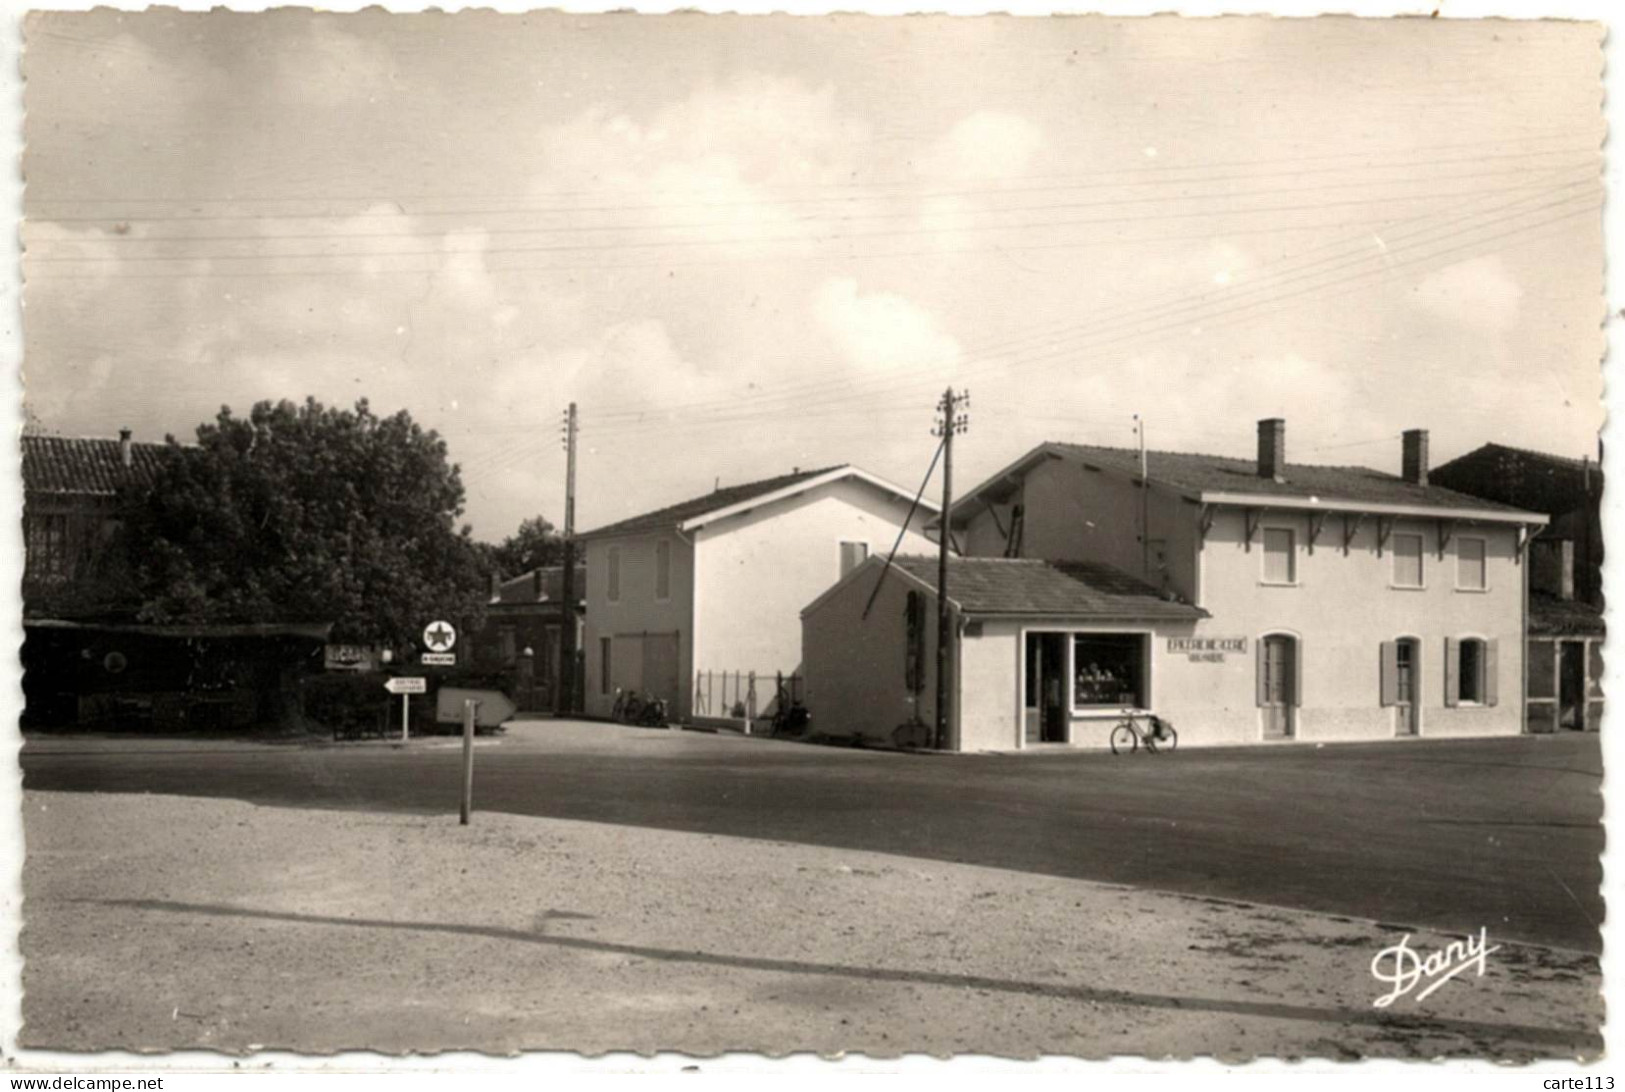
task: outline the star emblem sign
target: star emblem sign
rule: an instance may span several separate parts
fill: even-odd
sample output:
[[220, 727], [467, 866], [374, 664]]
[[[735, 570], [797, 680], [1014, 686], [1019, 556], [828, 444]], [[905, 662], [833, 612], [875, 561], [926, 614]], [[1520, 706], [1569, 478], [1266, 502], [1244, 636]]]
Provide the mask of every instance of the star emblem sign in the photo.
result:
[[455, 631], [444, 622], [436, 621], [424, 630], [425, 643], [434, 651], [444, 651], [450, 649], [455, 641]]

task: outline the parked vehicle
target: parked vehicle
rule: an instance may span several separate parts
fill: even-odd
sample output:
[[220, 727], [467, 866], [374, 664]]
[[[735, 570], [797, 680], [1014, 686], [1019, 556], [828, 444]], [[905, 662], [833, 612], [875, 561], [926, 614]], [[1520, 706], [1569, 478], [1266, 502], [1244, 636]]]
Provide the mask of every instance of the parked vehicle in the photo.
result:
[[[1172, 724], [1166, 720], [1153, 714], [1140, 715], [1128, 710], [1123, 710], [1123, 719], [1115, 725], [1110, 734], [1110, 745], [1114, 754], [1132, 753], [1143, 743], [1148, 753], [1171, 752], [1177, 747], [1178, 736]], [[1142, 718], [1147, 722], [1146, 727], [1140, 727]]]
[[667, 702], [657, 696], [642, 699], [635, 690], [622, 691], [618, 687], [611, 712], [612, 719], [627, 724], [655, 727], [666, 727], [669, 719]]

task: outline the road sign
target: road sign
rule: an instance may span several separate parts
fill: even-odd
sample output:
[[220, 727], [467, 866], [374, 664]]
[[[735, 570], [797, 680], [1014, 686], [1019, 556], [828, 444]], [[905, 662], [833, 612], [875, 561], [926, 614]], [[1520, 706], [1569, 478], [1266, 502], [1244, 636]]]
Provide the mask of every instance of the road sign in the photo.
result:
[[431, 652], [421, 653], [421, 663], [430, 666], [454, 666], [456, 662], [456, 653], [444, 652], [439, 653]]
[[423, 632], [423, 643], [432, 652], [449, 652], [454, 646], [456, 642], [456, 633], [455, 628], [443, 621], [438, 620], [431, 623]]
[[425, 694], [427, 681], [425, 677], [395, 677], [386, 681], [384, 685], [390, 693], [403, 695], [408, 694]]

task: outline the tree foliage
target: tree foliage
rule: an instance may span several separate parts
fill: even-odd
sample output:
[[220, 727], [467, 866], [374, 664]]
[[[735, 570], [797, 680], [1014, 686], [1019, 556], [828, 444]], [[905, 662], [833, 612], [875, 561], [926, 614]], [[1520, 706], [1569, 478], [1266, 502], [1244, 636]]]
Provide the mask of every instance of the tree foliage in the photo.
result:
[[502, 543], [490, 548], [494, 567], [503, 577], [514, 577], [538, 568], [561, 564], [563, 555], [563, 542], [552, 523], [539, 515], [523, 521], [515, 534], [508, 536]]
[[406, 646], [430, 620], [443, 617], [467, 627], [481, 624], [487, 585], [485, 567], [466, 527], [457, 529], [465, 497], [458, 469], [448, 462], [445, 442], [433, 431], [424, 431], [405, 411], [379, 418], [363, 399], [351, 410], [331, 409], [309, 398], [303, 404], [260, 402], [242, 419], [223, 406], [213, 423], [199, 426], [195, 449], [172, 440], [154, 486], [134, 508], [128, 529], [143, 600], [140, 616], [150, 622], [332, 621], [334, 640]]

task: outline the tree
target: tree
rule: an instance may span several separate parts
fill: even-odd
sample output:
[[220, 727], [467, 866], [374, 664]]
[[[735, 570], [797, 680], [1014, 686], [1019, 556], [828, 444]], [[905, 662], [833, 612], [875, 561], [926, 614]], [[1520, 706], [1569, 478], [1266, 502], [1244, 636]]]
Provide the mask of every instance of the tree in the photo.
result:
[[523, 521], [515, 534], [509, 536], [500, 544], [491, 548], [491, 556], [499, 573], [505, 577], [517, 576], [537, 568], [561, 564], [563, 554], [563, 542], [552, 523], [539, 515]]
[[303, 404], [260, 402], [242, 419], [223, 406], [214, 422], [197, 428], [197, 447], [182, 447], [172, 439], [153, 486], [133, 508], [128, 530], [142, 601], [140, 618], [156, 624], [331, 620], [334, 641], [402, 647], [419, 639], [424, 624], [439, 617], [470, 628], [482, 624], [488, 577], [468, 529], [455, 526], [463, 511], [464, 488], [440, 436], [417, 425], [405, 411], [379, 418], [363, 399], [351, 410], [333, 409], [308, 398]]

